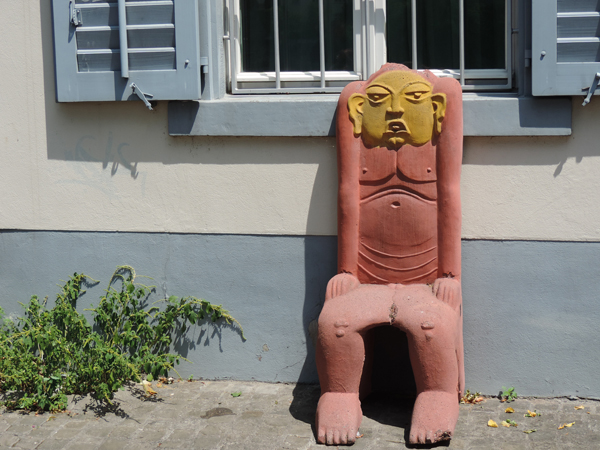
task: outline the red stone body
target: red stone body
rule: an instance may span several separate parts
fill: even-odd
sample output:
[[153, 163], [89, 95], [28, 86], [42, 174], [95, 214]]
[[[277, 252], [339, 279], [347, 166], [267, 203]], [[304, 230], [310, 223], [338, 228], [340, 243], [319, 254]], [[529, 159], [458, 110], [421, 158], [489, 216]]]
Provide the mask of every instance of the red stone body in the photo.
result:
[[[368, 357], [364, 338], [369, 329], [384, 325], [398, 327], [407, 334], [411, 363], [417, 387], [417, 395], [409, 439], [413, 443], [430, 443], [451, 438], [458, 415], [458, 400], [464, 389], [463, 347], [462, 337], [460, 172], [462, 160], [462, 93], [459, 83], [450, 78], [438, 78], [429, 72], [419, 73], [425, 92], [411, 92], [409, 106], [428, 96], [445, 99], [445, 114], [437, 103], [432, 108], [441, 126], [428, 142], [418, 145], [374, 146], [357, 132], [356, 120], [349, 111], [349, 99], [357, 93], [368, 101], [367, 90], [383, 73], [390, 79], [399, 78], [398, 86], [415, 84], [415, 72], [399, 65], [387, 64], [367, 81], [349, 84], [340, 95], [337, 112], [338, 170], [339, 178], [338, 213], [338, 274], [328, 284], [325, 304], [319, 320], [317, 360], [322, 393], [317, 412], [318, 442], [330, 444], [353, 443], [362, 417], [359, 396], [364, 365]], [[399, 103], [392, 99], [385, 118], [386, 123], [399, 122], [398, 128], [412, 129], [409, 116]], [[372, 106], [376, 106], [379, 98], [376, 93]]]

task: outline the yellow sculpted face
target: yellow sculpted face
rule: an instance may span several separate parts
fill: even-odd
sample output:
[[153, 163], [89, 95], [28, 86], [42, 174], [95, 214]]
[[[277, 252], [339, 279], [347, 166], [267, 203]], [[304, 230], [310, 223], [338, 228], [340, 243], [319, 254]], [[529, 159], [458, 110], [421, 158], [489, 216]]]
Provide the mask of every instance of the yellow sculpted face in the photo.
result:
[[366, 89], [366, 95], [360, 94], [353, 94], [350, 98], [348, 104], [350, 117], [354, 125], [354, 134], [362, 137], [363, 141], [367, 147], [386, 147], [390, 149], [397, 149], [406, 144], [417, 146], [423, 145], [431, 140], [434, 133], [440, 133], [446, 106], [446, 96], [440, 93], [432, 94], [432, 85], [419, 75], [409, 71], [389, 71], [376, 78]]

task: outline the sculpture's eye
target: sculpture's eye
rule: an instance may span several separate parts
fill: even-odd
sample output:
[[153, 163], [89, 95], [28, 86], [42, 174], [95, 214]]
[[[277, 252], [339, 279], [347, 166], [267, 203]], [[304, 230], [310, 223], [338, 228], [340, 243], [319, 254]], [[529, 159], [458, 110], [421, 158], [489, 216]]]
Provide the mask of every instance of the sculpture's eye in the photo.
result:
[[414, 83], [406, 88], [403, 92], [404, 97], [408, 100], [412, 102], [418, 102], [422, 101], [427, 98], [428, 98], [431, 93], [431, 88], [423, 83]]
[[405, 92], [405, 96], [410, 100], [415, 100], [417, 101], [422, 99], [425, 98], [428, 91], [418, 90], [419, 91], [415, 91]]
[[390, 94], [387, 90], [381, 88], [377, 88], [375, 89], [371, 89], [367, 91], [367, 95], [370, 102], [375, 103], [380, 103], [387, 99], [388, 98]]

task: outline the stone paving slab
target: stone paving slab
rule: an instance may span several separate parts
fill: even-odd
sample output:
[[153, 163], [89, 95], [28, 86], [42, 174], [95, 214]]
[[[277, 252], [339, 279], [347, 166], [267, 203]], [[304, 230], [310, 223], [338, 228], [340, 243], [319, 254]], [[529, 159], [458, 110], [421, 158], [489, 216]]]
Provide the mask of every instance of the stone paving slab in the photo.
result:
[[[112, 407], [107, 408], [88, 397], [70, 397], [68, 413], [36, 414], [0, 410], [0, 449], [77, 450], [157, 449], [255, 450], [270, 449], [315, 450], [328, 448], [315, 443], [313, 421], [319, 394], [318, 386], [228, 381], [183, 381], [161, 387], [152, 386], [159, 394], [148, 399], [138, 385], [117, 394]], [[453, 439], [436, 447], [455, 449], [509, 450], [552, 449], [600, 449], [600, 401], [561, 398], [549, 399], [523, 398], [508, 404], [489, 398], [477, 405], [461, 405], [459, 422]], [[375, 449], [436, 448], [431, 446], [410, 447], [406, 445], [413, 400], [373, 395], [363, 403], [364, 418], [361, 428], [362, 437], [352, 446], [353, 450]], [[500, 425], [506, 418], [515, 421], [519, 426], [507, 428]], [[535, 410], [542, 415], [532, 418], [523, 417], [527, 410]], [[494, 429], [486, 425], [491, 418], [500, 426]], [[509, 406], [516, 410], [512, 415], [504, 411]], [[557, 429], [562, 424], [572, 422], [573, 426]], [[527, 435], [524, 430], [537, 430]], [[241, 391], [237, 398], [230, 395]], [[584, 406], [576, 411], [575, 406]]]

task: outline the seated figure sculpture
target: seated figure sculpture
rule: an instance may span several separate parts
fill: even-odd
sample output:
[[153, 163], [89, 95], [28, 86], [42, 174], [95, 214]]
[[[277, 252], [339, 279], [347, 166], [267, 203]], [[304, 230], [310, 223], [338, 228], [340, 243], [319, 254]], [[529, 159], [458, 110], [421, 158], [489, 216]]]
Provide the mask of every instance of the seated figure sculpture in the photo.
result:
[[317, 365], [322, 390], [316, 413], [317, 441], [328, 445], [353, 444], [363, 417], [360, 404], [361, 376], [369, 370], [365, 338], [368, 330], [380, 326], [394, 326], [406, 333], [417, 392], [408, 440], [415, 445], [451, 439], [458, 418], [459, 400], [464, 388], [463, 343], [462, 334], [460, 173], [462, 160], [462, 94], [460, 84], [452, 78], [439, 78], [427, 71], [420, 73], [396, 64], [387, 64], [365, 82], [355, 82], [347, 86], [340, 96], [337, 112], [337, 133], [339, 188], [338, 199], [338, 274], [328, 283], [325, 303], [318, 322]]

